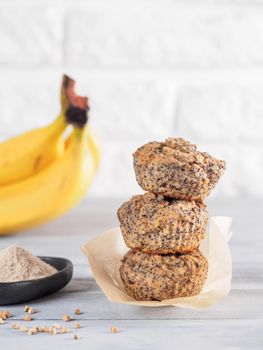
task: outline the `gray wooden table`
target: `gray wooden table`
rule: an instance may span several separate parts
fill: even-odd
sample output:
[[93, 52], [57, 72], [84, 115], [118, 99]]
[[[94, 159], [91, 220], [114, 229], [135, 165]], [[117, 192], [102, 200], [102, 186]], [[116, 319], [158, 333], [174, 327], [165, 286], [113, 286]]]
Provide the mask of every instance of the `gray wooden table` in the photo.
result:
[[[74, 315], [73, 310], [78, 306], [83, 313], [77, 317], [82, 327], [74, 331], [71, 322], [66, 324], [70, 329], [70, 333], [56, 336], [41, 334], [29, 336], [10, 328], [12, 322], [28, 325], [23, 319], [23, 305], [12, 306], [8, 307], [14, 316], [5, 324], [0, 326], [0, 350], [59, 349], [75, 348], [88, 350], [97, 349], [176, 349], [214, 350], [221, 349], [263, 349], [263, 231], [262, 226], [263, 206], [261, 202], [252, 200], [220, 201], [212, 200], [208, 202], [211, 215], [231, 215], [234, 220], [234, 235], [230, 242], [233, 259], [233, 282], [231, 294], [216, 306], [200, 311], [190, 310], [171, 307], [159, 308], [146, 308], [110, 303], [95, 283], [85, 257], [80, 250], [80, 246], [95, 235], [101, 233], [106, 229], [117, 225], [116, 210], [123, 200], [95, 200], [87, 199], [65, 216], [39, 228], [17, 235], [0, 238], [0, 249], [12, 244], [18, 244], [38, 255], [60, 256], [70, 258], [74, 264], [74, 276], [70, 284], [58, 293], [31, 302], [30, 306], [37, 310], [31, 325], [51, 325], [56, 322], [63, 324], [61, 319], [64, 314]], [[113, 334], [109, 331], [112, 325], [120, 329], [119, 333]], [[75, 333], [80, 334], [81, 340], [72, 340]]]

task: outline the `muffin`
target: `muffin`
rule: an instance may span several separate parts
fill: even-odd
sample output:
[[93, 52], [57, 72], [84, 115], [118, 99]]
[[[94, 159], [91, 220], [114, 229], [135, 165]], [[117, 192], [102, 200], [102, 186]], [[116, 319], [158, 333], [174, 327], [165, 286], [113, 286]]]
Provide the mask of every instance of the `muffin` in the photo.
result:
[[202, 200], [208, 196], [222, 175], [225, 169], [225, 162], [212, 157], [208, 153], [197, 151], [196, 146], [181, 138], [169, 138], [162, 142], [151, 142], [144, 145], [137, 150], [133, 155], [136, 178], [139, 185], [145, 190], [169, 197], [190, 200]]
[[170, 254], [166, 255], [148, 254], [138, 251], [131, 250], [123, 257], [120, 269], [120, 276], [125, 290], [127, 294], [136, 300], [153, 301], [160, 301], [168, 299], [198, 295], [201, 291], [207, 275], [208, 267], [208, 262], [198, 249], [188, 254]]
[[205, 204], [200, 202], [171, 199], [152, 193], [144, 193], [146, 194], [134, 196], [120, 207], [117, 214], [120, 222], [120, 226], [125, 243], [130, 248], [148, 253], [165, 254], [178, 252], [183, 253], [192, 251], [199, 247], [201, 239], [205, 237], [205, 231], [208, 219], [208, 213]]

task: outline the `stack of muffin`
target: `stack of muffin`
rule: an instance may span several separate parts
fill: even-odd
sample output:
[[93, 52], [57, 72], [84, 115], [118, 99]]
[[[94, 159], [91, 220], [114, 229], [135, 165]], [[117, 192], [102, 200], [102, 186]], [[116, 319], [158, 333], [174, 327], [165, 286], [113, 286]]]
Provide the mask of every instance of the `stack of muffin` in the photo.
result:
[[130, 249], [123, 259], [120, 269], [120, 274], [126, 293], [136, 300], [161, 300], [200, 294], [207, 275], [208, 263], [206, 259], [199, 250], [200, 241], [204, 239], [208, 218], [208, 212], [203, 201], [215, 186], [225, 169], [225, 162], [214, 158], [206, 153], [197, 151], [196, 146], [180, 138], [170, 138], [163, 142], [150, 142], [139, 148], [134, 154], [134, 166], [137, 182], [147, 193], [133, 197], [119, 208], [118, 215], [121, 230], [125, 243]]

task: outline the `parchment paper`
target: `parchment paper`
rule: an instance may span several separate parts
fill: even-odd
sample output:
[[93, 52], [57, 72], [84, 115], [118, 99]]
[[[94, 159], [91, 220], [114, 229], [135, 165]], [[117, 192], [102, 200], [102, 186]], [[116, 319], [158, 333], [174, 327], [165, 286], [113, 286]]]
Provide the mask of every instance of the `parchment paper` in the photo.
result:
[[231, 289], [232, 267], [231, 255], [229, 249], [228, 242], [232, 234], [230, 230], [232, 219], [229, 217], [211, 217], [205, 239], [199, 248], [208, 260], [209, 265], [208, 276], [202, 291], [198, 296], [186, 297], [164, 300], [160, 302], [156, 301], [136, 301], [125, 293], [119, 274], [119, 269], [122, 257], [128, 250], [124, 242], [119, 228], [114, 228], [109, 230], [93, 239], [83, 246], [82, 249], [88, 260], [95, 279], [97, 283], [105, 294], [109, 301], [119, 303], [143, 306], [154, 307], [168, 306], [169, 305], [186, 308], [202, 308], [210, 306], [216, 303], [227, 295]]

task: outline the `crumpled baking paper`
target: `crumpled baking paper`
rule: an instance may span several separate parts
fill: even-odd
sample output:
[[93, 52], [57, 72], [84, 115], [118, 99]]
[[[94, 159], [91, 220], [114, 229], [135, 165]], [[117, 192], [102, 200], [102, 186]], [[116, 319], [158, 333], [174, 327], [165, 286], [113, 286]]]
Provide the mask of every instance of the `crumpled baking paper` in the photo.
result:
[[199, 295], [190, 297], [183, 297], [158, 301], [136, 301], [125, 293], [119, 273], [119, 269], [122, 257], [128, 250], [124, 242], [119, 228], [114, 228], [107, 231], [93, 239], [83, 246], [82, 250], [87, 257], [95, 279], [97, 283], [105, 294], [109, 301], [119, 303], [128, 304], [151, 307], [173, 306], [196, 309], [208, 307], [216, 303], [226, 296], [227, 296], [231, 289], [232, 267], [232, 262], [228, 242], [232, 234], [230, 230], [232, 221], [230, 217], [217, 216], [210, 219], [206, 237], [201, 244], [200, 249], [208, 260], [209, 267], [208, 272], [208, 276], [202, 291]]

